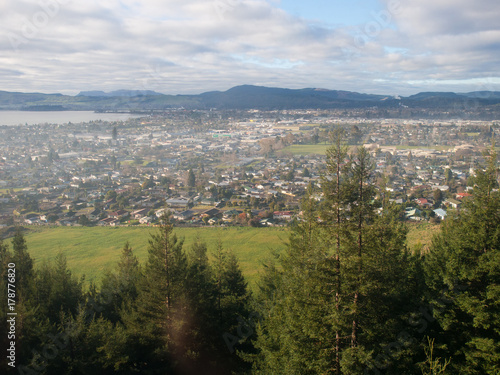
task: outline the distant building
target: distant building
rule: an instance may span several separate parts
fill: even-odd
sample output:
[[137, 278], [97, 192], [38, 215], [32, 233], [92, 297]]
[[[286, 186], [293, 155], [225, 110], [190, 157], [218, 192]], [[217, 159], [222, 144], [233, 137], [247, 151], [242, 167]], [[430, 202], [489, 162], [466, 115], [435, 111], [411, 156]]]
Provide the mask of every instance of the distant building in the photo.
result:
[[276, 220], [287, 220], [287, 221], [291, 220], [293, 216], [291, 211], [275, 211], [273, 214], [273, 219]]
[[173, 217], [174, 219], [182, 221], [188, 220], [192, 218], [196, 213], [196, 212], [191, 210], [187, 210], [182, 212], [174, 214]]
[[149, 209], [143, 208], [145, 209], [140, 209], [132, 212], [131, 215], [131, 217], [137, 220], [139, 220], [144, 217], [147, 216], [148, 210]]
[[436, 214], [437, 218], [438, 217], [442, 220], [444, 220], [447, 215], [447, 212], [445, 210], [441, 209], [437, 209], [432, 211]]
[[417, 209], [419, 208], [408, 207], [405, 211], [405, 216], [407, 219], [414, 220], [420, 220], [420, 219], [419, 215], [421, 214], [421, 210]]
[[117, 210], [119, 211], [110, 212], [108, 215], [109, 218], [113, 218], [119, 220], [123, 218], [125, 218], [129, 216], [130, 215], [128, 211], [122, 210]]
[[448, 199], [444, 202], [445, 204], [450, 206], [454, 208], [459, 208], [462, 203], [463, 202], [458, 201], [454, 199], [450, 198], [451, 199]]
[[154, 218], [147, 216], [144, 217], [140, 218], [139, 223], [142, 224], [148, 224], [152, 222]]
[[468, 193], [457, 193], [456, 195], [456, 199], [458, 200], [462, 200], [464, 198], [468, 197], [472, 197], [472, 194]]
[[103, 219], [99, 221], [98, 225], [105, 226], [116, 226], [118, 223], [119, 225], [119, 220], [116, 219], [111, 217], [109, 217], [104, 219]]
[[189, 205], [190, 201], [190, 200], [182, 198], [173, 198], [171, 199], [167, 199], [166, 202], [169, 207], [186, 207]]

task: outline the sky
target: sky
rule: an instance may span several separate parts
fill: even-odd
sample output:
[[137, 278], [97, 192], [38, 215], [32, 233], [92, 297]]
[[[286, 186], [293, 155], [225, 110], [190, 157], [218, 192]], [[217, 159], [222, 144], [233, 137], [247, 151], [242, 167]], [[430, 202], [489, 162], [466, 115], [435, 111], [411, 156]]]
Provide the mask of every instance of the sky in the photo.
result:
[[445, 91], [464, 92], [500, 89], [500, 2], [495, 0], [220, 0], [4, 0], [0, 2], [0, 90], [9, 91], [75, 94], [81, 91], [100, 90], [107, 92], [120, 89], [151, 90], [167, 94], [196, 94], [208, 91], [223, 90], [243, 84], [290, 88], [320, 88], [395, 95], [409, 95], [424, 91]]

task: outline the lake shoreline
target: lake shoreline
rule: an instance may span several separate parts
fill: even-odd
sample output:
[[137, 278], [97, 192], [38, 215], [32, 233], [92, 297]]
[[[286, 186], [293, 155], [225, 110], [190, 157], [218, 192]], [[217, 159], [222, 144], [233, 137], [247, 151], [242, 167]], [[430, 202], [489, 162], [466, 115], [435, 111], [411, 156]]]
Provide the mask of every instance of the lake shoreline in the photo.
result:
[[25, 110], [0, 110], [0, 126], [18, 126], [35, 125], [52, 124], [61, 125], [69, 123], [79, 123], [95, 121], [107, 121], [111, 122], [120, 121], [126, 121], [132, 118], [144, 117], [145, 113], [119, 112], [105, 112], [70, 110], [43, 111]]

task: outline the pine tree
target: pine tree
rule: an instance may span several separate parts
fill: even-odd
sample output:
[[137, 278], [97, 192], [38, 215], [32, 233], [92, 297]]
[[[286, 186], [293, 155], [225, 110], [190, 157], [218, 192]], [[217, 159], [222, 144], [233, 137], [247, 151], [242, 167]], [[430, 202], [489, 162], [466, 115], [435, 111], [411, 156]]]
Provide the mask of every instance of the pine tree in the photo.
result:
[[194, 188], [196, 184], [196, 178], [194, 173], [192, 169], [191, 168], [188, 172], [187, 182], [187, 186], [191, 188]]
[[103, 306], [102, 315], [107, 319], [115, 323], [121, 319], [120, 316], [121, 310], [129, 308], [134, 304], [138, 294], [139, 283], [141, 282], [141, 269], [137, 258], [134, 253], [127, 240], [123, 248], [120, 260], [114, 272], [108, 272], [102, 280], [102, 285], [99, 296], [97, 296], [97, 302]]
[[322, 215], [326, 222], [332, 224], [325, 227], [327, 231], [325, 237], [327, 240], [333, 242], [329, 245], [334, 249], [327, 261], [330, 265], [326, 268], [331, 270], [332, 284], [332, 294], [335, 294], [335, 314], [337, 323], [335, 343], [335, 372], [337, 375], [341, 374], [340, 364], [341, 338], [340, 328], [338, 326], [341, 311], [340, 300], [342, 291], [341, 270], [341, 260], [342, 243], [347, 233], [346, 224], [347, 219], [346, 215], [348, 204], [348, 193], [350, 189], [348, 181], [351, 168], [350, 162], [348, 159], [348, 149], [345, 143], [345, 131], [341, 128], [337, 128], [331, 134], [332, 147], [327, 150], [326, 174], [322, 178], [322, 183], [325, 199], [325, 206]]
[[140, 291], [133, 309], [122, 317], [128, 333], [127, 344], [131, 367], [138, 371], [152, 372], [157, 371], [169, 371], [174, 367], [174, 363], [183, 359], [182, 347], [183, 329], [185, 324], [183, 313], [186, 308], [184, 296], [185, 279], [187, 266], [187, 259], [183, 249], [183, 240], [178, 240], [167, 217], [164, 217], [157, 233], [151, 235], [148, 251], [148, 261], [145, 266], [144, 277], [140, 286]]
[[497, 155], [493, 151], [486, 155], [488, 164], [485, 170], [478, 170], [474, 181], [473, 198], [465, 201], [462, 208], [448, 217], [442, 224], [442, 231], [433, 241], [430, 252], [426, 257], [425, 267], [427, 283], [430, 289], [433, 312], [441, 330], [438, 341], [448, 346], [447, 356], [452, 356], [451, 370], [455, 373], [480, 374], [497, 374], [500, 361], [500, 278], [500, 194], [497, 189], [498, 181]]
[[[185, 286], [185, 307], [182, 319], [189, 323], [183, 330], [184, 336], [184, 350], [197, 353], [201, 361], [206, 360], [206, 356], [213, 356], [214, 346], [213, 340], [216, 335], [216, 330], [217, 322], [215, 286], [212, 277], [212, 271], [208, 261], [207, 248], [206, 244], [197, 239], [191, 247], [191, 251], [188, 254], [188, 263], [186, 271]], [[193, 362], [193, 366], [197, 365]]]
[[46, 317], [54, 324], [60, 322], [60, 313], [63, 312], [72, 316], [76, 315], [81, 303], [83, 303], [83, 278], [79, 280], [73, 276], [71, 271], [68, 269], [66, 257], [60, 252], [56, 257], [54, 264], [43, 263], [37, 272], [35, 298], [41, 316]]
[[291, 233], [289, 246], [278, 260], [282, 270], [278, 272], [271, 268], [272, 276], [268, 277], [267, 285], [264, 290], [268, 295], [264, 295], [262, 312], [263, 318], [257, 329], [258, 336], [254, 346], [260, 351], [254, 358], [255, 374], [314, 374], [324, 372], [331, 362], [331, 327], [329, 323], [329, 294], [322, 276], [321, 268], [327, 255], [321, 240], [314, 200], [309, 195], [304, 200], [302, 208], [304, 220], [296, 225]]
[[[411, 313], [418, 310], [418, 298], [412, 303], [421, 290], [421, 282], [418, 278], [419, 259], [410, 255], [405, 249], [406, 227], [398, 221], [399, 211], [386, 202], [380, 215], [375, 214], [375, 191], [371, 177], [373, 165], [366, 150], [362, 148], [349, 156], [339, 133], [327, 155], [327, 169], [322, 181], [324, 196], [324, 207], [319, 213], [311, 190], [302, 203], [303, 220], [293, 228], [288, 248], [279, 257], [277, 267], [269, 267], [261, 297], [263, 319], [258, 328], [258, 337], [254, 344], [259, 353], [253, 356], [255, 373], [338, 374], [356, 374], [379, 368], [391, 374], [413, 373], [410, 365], [416, 353], [415, 340], [401, 337], [400, 333], [411, 336], [415, 331], [407, 323]], [[397, 348], [383, 366], [380, 361], [384, 345]]]
[[374, 188], [373, 184], [369, 184], [369, 179], [373, 169], [373, 165], [371, 161], [368, 152], [364, 147], [359, 147], [352, 166], [353, 172], [353, 184], [356, 188], [353, 192], [353, 199], [350, 207], [351, 214], [356, 223], [356, 248], [355, 267], [353, 271], [358, 274], [354, 289], [352, 334], [351, 339], [351, 347], [358, 347], [358, 342], [359, 308], [358, 303], [362, 293], [363, 257], [363, 253], [366, 247], [363, 240], [366, 224], [373, 220], [374, 212], [373, 207], [370, 202], [374, 197]]

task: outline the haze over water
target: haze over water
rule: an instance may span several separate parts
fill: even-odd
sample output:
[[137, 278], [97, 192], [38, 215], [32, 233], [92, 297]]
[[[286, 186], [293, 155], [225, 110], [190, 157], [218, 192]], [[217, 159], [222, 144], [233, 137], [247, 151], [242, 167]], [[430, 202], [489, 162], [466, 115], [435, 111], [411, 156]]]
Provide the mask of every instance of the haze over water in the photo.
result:
[[44, 124], [46, 123], [53, 124], [64, 124], [69, 122], [76, 123], [94, 121], [100, 120], [105, 121], [125, 121], [131, 118], [141, 117], [144, 116], [125, 113], [96, 113], [92, 111], [0, 111], [0, 126], [8, 126]]

